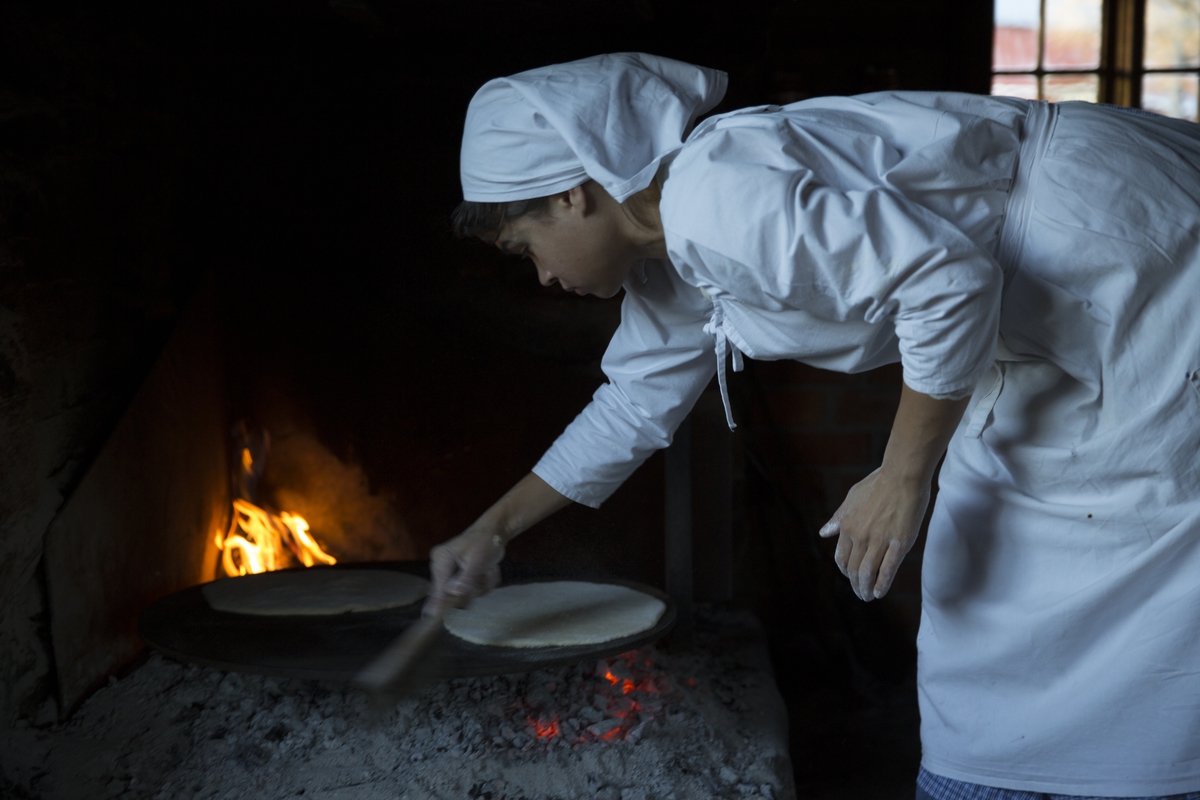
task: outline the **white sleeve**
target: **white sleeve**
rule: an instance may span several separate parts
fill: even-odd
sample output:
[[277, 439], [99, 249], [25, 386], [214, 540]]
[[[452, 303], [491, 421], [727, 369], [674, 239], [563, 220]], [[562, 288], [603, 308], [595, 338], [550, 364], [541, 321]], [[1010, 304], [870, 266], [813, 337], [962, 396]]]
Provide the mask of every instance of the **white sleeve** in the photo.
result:
[[601, 367], [609, 380], [596, 391], [593, 400], [570, 424], [534, 467], [532, 471], [569, 499], [594, 508], [606, 500], [653, 451], [668, 446], [674, 434], [715, 372], [713, 340], [703, 329], [712, 312], [711, 302], [697, 289], [685, 283], [668, 263], [647, 261], [645, 267], [645, 282], [634, 276], [626, 284], [620, 325], [607, 348]]
[[[676, 208], [663, 223], [702, 249], [697, 277], [703, 286], [708, 280], [748, 305], [771, 310], [801, 309], [829, 325], [813, 327], [812, 337], [835, 333], [839, 324], [849, 322], [891, 327], [897, 339], [906, 384], [925, 394], [956, 396], [969, 391], [993, 361], [1004, 276], [996, 260], [950, 221], [905, 196], [896, 188], [860, 179], [839, 187], [821, 178], [791, 154], [758, 142], [766, 133], [740, 131], [736, 142], [718, 132], [706, 147], [683, 153], [671, 169], [689, 177], [675, 186]], [[670, 177], [664, 189], [664, 207], [672, 189]]]
[[794, 230], [795, 263], [831, 289], [833, 312], [841, 317], [895, 326], [905, 383], [917, 392], [954, 398], [969, 393], [993, 361], [1004, 276], [997, 262], [954, 225], [904, 197], [883, 188], [848, 193], [820, 186], [795, 193], [796, 218], [823, 220], [824, 241], [815, 241], [814, 230]]

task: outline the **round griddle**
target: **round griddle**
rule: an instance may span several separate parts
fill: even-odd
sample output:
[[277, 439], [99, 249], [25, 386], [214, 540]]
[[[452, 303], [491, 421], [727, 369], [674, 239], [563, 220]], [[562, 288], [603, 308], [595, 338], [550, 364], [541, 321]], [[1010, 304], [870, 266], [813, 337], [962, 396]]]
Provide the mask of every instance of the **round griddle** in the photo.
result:
[[[159, 599], [141, 614], [138, 627], [140, 635], [152, 648], [171, 658], [232, 671], [311, 679], [349, 680], [419, 617], [422, 603], [379, 611], [313, 616], [259, 616], [212, 610], [197, 585]], [[592, 645], [531, 648], [511, 648], [472, 644], [445, 632], [431, 657], [433, 671], [440, 677], [484, 676], [524, 672], [612, 656], [654, 642], [668, 633], [677, 618], [675, 606], [663, 591], [643, 584], [605, 577], [596, 581], [626, 586], [661, 599], [667, 607], [655, 626], [638, 634]], [[394, 569], [428, 578], [428, 562], [378, 562], [372, 563], [313, 567], [309, 570]], [[505, 583], [562, 579], [516, 565], [504, 565]], [[571, 580], [589, 580], [573, 576]]]

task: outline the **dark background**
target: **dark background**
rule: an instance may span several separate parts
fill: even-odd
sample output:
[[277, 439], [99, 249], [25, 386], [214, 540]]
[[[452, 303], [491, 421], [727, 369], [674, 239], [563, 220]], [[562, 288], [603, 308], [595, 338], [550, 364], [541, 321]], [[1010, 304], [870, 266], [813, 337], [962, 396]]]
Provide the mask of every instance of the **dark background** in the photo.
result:
[[[476, 87], [491, 77], [602, 52], [642, 50], [727, 70], [731, 88], [719, 109], [885, 89], [988, 91], [991, 0], [843, 0], [839, 2], [611, 0], [415, 3], [294, 0], [99, 4], [31, 1], [0, 4], [0, 564], [0, 642], [5, 652], [3, 705], [9, 717], [35, 715], [47, 688], [38, 675], [44, 613], [35, 576], [44, 529], [107, 437], [206, 273], [222, 298], [233, 410], [259, 424], [311, 432], [336, 458], [359, 467], [398, 513], [413, 557], [462, 528], [528, 468], [602, 381], [598, 362], [618, 316], [618, 305], [541, 288], [528, 268], [448, 233], [448, 214], [458, 200], [457, 152], [465, 106]], [[802, 797], [909, 797], [919, 752], [912, 679], [919, 574], [912, 556], [890, 602], [864, 607], [852, 599], [811, 535], [852, 483], [878, 464], [898, 389], [898, 371], [845, 378], [793, 365], [753, 365], [733, 383], [738, 414], [745, 421], [737, 449], [739, 598], [768, 621], [778, 676], [792, 715], [794, 759]], [[661, 464], [656, 456], [599, 512], [573, 507], [514, 545], [512, 558], [589, 566], [661, 584]]]

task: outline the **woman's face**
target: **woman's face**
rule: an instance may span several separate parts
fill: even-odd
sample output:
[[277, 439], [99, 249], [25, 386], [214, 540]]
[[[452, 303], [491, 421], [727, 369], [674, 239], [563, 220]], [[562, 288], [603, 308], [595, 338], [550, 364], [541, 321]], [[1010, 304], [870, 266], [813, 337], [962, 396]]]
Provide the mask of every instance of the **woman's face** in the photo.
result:
[[604, 298], [616, 296], [633, 266], [643, 256], [625, 234], [625, 219], [618, 203], [594, 184], [586, 184], [548, 198], [548, 208], [542, 214], [517, 217], [505, 225], [496, 240], [497, 246], [504, 251], [529, 258], [535, 266], [540, 282], [548, 287], [557, 282], [565, 290], [582, 295], [589, 294]]

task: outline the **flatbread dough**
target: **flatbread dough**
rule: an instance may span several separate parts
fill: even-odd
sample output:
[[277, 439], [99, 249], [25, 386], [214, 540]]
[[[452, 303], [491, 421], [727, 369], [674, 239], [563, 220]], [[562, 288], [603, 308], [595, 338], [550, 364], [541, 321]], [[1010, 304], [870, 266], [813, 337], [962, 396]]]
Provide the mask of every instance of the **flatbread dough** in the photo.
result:
[[329, 615], [350, 612], [367, 612], [410, 605], [426, 597], [430, 582], [417, 576], [402, 572], [381, 570], [352, 570], [306, 569], [293, 571], [273, 572], [224, 579], [202, 586], [202, 592], [212, 609], [234, 613], [260, 615]]
[[444, 625], [454, 635], [475, 644], [522, 648], [597, 644], [646, 631], [658, 622], [666, 607], [662, 601], [650, 595], [624, 586], [572, 581], [556, 581], [512, 585], [499, 588], [473, 601], [469, 608], [447, 610]]

